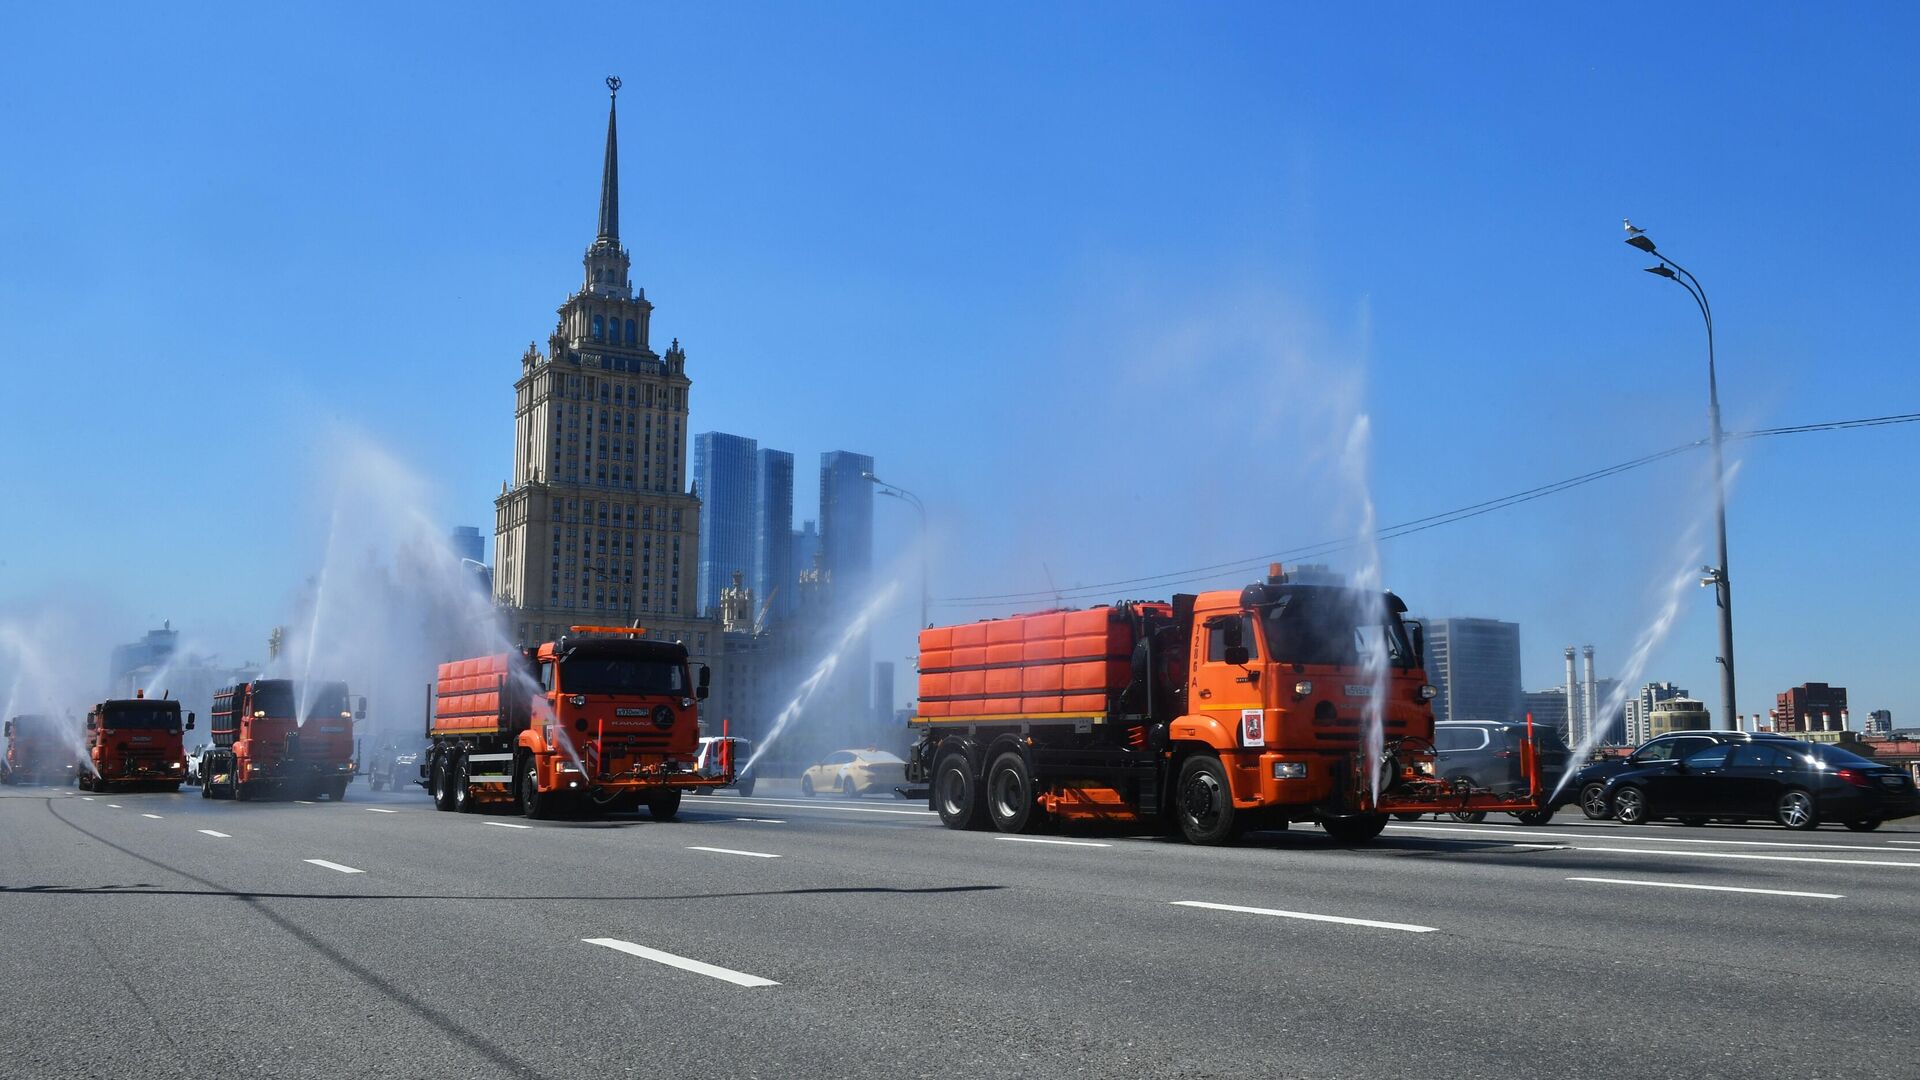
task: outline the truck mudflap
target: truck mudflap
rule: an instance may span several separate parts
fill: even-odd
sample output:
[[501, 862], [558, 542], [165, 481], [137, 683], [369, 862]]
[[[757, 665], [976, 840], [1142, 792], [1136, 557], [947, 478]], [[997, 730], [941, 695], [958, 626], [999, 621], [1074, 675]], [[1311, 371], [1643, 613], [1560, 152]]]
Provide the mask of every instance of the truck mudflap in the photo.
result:
[[1415, 736], [1389, 740], [1378, 762], [1372, 763], [1378, 774], [1378, 795], [1365, 755], [1354, 755], [1351, 781], [1352, 803], [1359, 812], [1403, 814], [1542, 811], [1548, 809], [1552, 794], [1542, 787], [1531, 719], [1529, 714], [1526, 739], [1521, 748], [1522, 769], [1528, 783], [1524, 794], [1480, 788], [1464, 780], [1450, 781], [1437, 778], [1433, 743]]

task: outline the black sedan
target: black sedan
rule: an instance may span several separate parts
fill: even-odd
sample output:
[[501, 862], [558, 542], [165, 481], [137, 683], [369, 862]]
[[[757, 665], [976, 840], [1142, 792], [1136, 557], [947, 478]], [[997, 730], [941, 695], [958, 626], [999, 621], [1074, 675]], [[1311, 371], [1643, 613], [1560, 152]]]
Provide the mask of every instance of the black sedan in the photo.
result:
[[1627, 825], [1672, 817], [1687, 825], [1705, 824], [1708, 820], [1773, 820], [1790, 829], [1813, 829], [1824, 821], [1837, 821], [1854, 831], [1869, 831], [1887, 820], [1920, 814], [1920, 798], [1906, 772], [1828, 745], [1776, 739], [1722, 742], [1668, 764], [1628, 770], [1605, 781], [1605, 799], [1614, 817]]
[[1800, 742], [1786, 735], [1706, 730], [1682, 730], [1661, 735], [1643, 744], [1626, 758], [1613, 758], [1588, 763], [1579, 769], [1567, 786], [1588, 819], [1603, 820], [1612, 817], [1612, 809], [1608, 799], [1607, 782], [1622, 773], [1647, 768], [1665, 768], [1695, 753], [1720, 743], [1773, 741], [1796, 744]]

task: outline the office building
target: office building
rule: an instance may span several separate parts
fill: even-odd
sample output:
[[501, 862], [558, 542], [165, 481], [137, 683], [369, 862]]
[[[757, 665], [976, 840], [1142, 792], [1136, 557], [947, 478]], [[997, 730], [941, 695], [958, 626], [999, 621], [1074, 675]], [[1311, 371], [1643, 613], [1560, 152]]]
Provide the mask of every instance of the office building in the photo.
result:
[[871, 576], [874, 485], [869, 478], [875, 463], [871, 456], [845, 451], [822, 453], [820, 471], [819, 520], [822, 563], [836, 604], [860, 603]]
[[738, 574], [746, 583], [757, 580], [755, 562], [759, 452], [755, 439], [710, 430], [694, 437], [694, 489], [701, 499], [698, 564], [698, 599], [700, 615], [713, 615], [719, 611], [721, 593]]
[[1683, 697], [1666, 698], [1653, 706], [1649, 716], [1649, 738], [1680, 730], [1702, 730], [1711, 728], [1711, 715], [1704, 703], [1697, 700]]
[[798, 573], [801, 566], [796, 562], [793, 523], [794, 456], [789, 452], [762, 448], [759, 453], [754, 514], [755, 546], [753, 586], [770, 622], [785, 622], [798, 610]]
[[1891, 710], [1885, 709], [1871, 711], [1864, 726], [1864, 732], [1870, 734], [1890, 734], [1893, 730], [1893, 715]]
[[476, 563], [485, 563], [484, 540], [478, 526], [456, 526], [451, 531], [449, 539], [451, 550], [456, 557]]
[[1567, 695], [1564, 687], [1555, 687], [1544, 691], [1526, 692], [1523, 696], [1523, 707], [1538, 728], [1548, 728], [1558, 731], [1564, 737], [1568, 727]]
[[1776, 732], [1798, 734], [1847, 731], [1848, 704], [1846, 688], [1822, 683], [1806, 683], [1778, 694], [1774, 714]]
[[1434, 702], [1436, 720], [1477, 720], [1520, 721], [1524, 714], [1518, 625], [1491, 619], [1451, 618], [1426, 621], [1426, 672], [1438, 692]]
[[1653, 737], [1651, 733], [1652, 715], [1662, 702], [1689, 697], [1687, 691], [1670, 682], [1649, 682], [1641, 687], [1640, 691], [1626, 702], [1625, 723], [1625, 742], [1636, 746]]

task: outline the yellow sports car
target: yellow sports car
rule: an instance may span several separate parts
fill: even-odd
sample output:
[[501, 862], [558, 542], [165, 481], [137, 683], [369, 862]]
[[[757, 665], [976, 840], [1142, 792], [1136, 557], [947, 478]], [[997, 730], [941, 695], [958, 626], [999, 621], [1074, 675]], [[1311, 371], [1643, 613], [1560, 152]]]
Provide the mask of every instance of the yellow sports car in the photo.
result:
[[899, 757], [887, 751], [870, 748], [861, 750], [845, 750], [833, 752], [803, 772], [800, 781], [801, 794], [811, 797], [817, 792], [832, 791], [847, 797], [854, 797], [879, 792], [889, 792], [905, 783], [905, 762]]

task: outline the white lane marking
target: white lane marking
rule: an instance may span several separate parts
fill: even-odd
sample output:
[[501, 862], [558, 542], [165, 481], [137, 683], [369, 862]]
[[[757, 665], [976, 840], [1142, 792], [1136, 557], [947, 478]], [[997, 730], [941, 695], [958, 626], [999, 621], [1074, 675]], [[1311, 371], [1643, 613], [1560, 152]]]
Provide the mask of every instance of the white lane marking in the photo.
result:
[[1104, 848], [1111, 847], [1111, 844], [1094, 842], [1019, 836], [1002, 836], [994, 838], [998, 840], [1042, 844]]
[[1254, 907], [1194, 901], [1173, 901], [1174, 906], [1181, 906], [1250, 914], [1396, 930], [1418, 933], [1433, 932], [1438, 928], [1420, 925]]
[[111, 808], [124, 808], [119, 804], [114, 804], [108, 803], [107, 806]]
[[321, 859], [306, 859], [305, 862], [325, 868], [348, 874], [357, 874], [364, 873], [363, 870]]
[[1612, 853], [1647, 854], [1674, 857], [1690, 857], [1822, 864], [1888, 867], [1920, 870], [1920, 863], [1878, 860], [1846, 859], [1825, 859], [1802, 856], [1772, 855], [1741, 853], [1686, 851], [1600, 847], [1583, 847], [1576, 850], [1591, 852]]
[[783, 824], [787, 822], [782, 819], [775, 819], [744, 817], [736, 817], [734, 820], [741, 822]]
[[80, 797], [81, 801], [86, 801], [90, 802], [94, 801], [94, 797]]
[[1920, 844], [1920, 841], [1900, 840], [1889, 840], [1888, 843], [1895, 844], [1913, 845]]
[[391, 809], [377, 808], [363, 808], [370, 812], [374, 812], [386, 814], [396, 814], [399, 812]]
[[819, 801], [806, 802], [788, 801], [752, 800], [742, 798], [734, 801], [739, 805], [763, 806], [784, 809], [813, 809], [842, 812], [870, 813], [911, 816], [938, 816], [934, 811], [889, 808], [848, 805], [843, 802]]
[[146, 818], [158, 820], [163, 818], [161, 815], [149, 813], [143, 813], [142, 816]]
[[492, 826], [519, 829], [529, 829], [533, 827], [525, 824], [494, 821], [485, 821], [484, 824]]
[[[1497, 827], [1489, 828], [1408, 824], [1395, 822], [1388, 827], [1397, 830], [1451, 834], [1479, 837], [1526, 837], [1611, 842], [1627, 841], [1703, 845], [1765, 847], [1797, 849], [1852, 851], [1884, 851], [1883, 847], [1799, 842], [1665, 837], [1646, 832], [1628, 832], [1631, 827], [1615, 826], [1599, 826], [1594, 833], [1580, 834]], [[1596, 833], [1624, 833], [1620, 838]]]
[[714, 847], [690, 846], [686, 849], [715, 853], [770, 859], [782, 857], [775, 854]]
[[199, 832], [206, 835], [218, 838], [231, 838], [230, 834], [209, 829], [200, 829]]
[[1842, 899], [1845, 895], [1826, 893], [1710, 885], [1673, 882], [1593, 877], [1568, 877], [1567, 881], [1621, 885], [1655, 887], [1680, 889], [1827, 899]]
[[303, 805], [316, 805], [315, 801], [305, 800], [293, 800], [296, 804]]
[[580, 939], [586, 943], [594, 944], [666, 965], [749, 988], [775, 986], [781, 985], [775, 981], [664, 952], [619, 939], [605, 938]]

